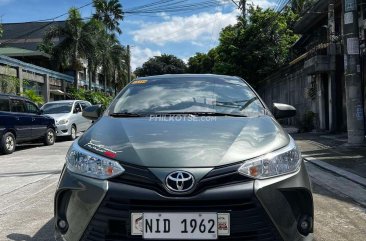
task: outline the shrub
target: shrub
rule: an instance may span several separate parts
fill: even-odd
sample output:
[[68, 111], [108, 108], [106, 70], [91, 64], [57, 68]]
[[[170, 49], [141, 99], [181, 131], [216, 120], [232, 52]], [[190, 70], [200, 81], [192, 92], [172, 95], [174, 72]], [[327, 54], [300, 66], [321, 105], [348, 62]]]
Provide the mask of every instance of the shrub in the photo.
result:
[[22, 95], [22, 96], [26, 97], [35, 103], [39, 106], [44, 104], [44, 102], [45, 102], [43, 97], [38, 95], [33, 89], [28, 89], [30, 90], [25, 90]]
[[113, 99], [113, 97], [101, 92], [97, 92], [89, 90], [81, 89], [71, 89], [70, 92], [72, 98], [77, 99], [84, 100], [88, 101], [94, 105], [97, 104], [101, 104], [105, 107], [106, 107], [110, 104]]
[[11, 76], [4, 75], [0, 75], [0, 92], [8, 94], [16, 94], [20, 84], [20, 80], [18, 78]]

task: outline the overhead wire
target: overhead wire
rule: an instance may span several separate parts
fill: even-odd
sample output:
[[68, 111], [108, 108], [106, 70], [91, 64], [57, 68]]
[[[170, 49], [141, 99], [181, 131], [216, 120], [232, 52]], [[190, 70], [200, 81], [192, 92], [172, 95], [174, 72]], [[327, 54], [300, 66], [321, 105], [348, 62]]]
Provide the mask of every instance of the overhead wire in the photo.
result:
[[[218, 6], [224, 4], [219, 0], [207, 0], [203, 2], [202, 1], [188, 4], [184, 4], [187, 0], [161, 0], [150, 3], [138, 6], [127, 9], [123, 14], [131, 15], [135, 15], [151, 17], [153, 13], [156, 16], [157, 13], [184, 13], [194, 11], [196, 11], [200, 9]], [[0, 44], [1, 45], [7, 44], [16, 41], [20, 38], [26, 37], [51, 25], [58, 19], [68, 14], [67, 12], [51, 18], [38, 20], [25, 22], [26, 23], [42, 22], [46, 22], [46, 24], [36, 29], [31, 30], [25, 33], [1, 43]], [[92, 1], [75, 9], [79, 10], [93, 4], [93, 1]], [[90, 19], [91, 17], [87, 18], [82, 18], [83, 20]]]

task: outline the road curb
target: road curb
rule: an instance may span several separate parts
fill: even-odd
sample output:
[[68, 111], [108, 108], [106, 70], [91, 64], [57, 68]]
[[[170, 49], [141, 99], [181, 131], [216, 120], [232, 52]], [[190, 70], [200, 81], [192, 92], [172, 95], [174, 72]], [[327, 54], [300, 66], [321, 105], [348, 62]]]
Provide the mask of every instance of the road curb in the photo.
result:
[[366, 178], [361, 177], [355, 174], [337, 167], [333, 165], [329, 164], [325, 162], [312, 157], [311, 156], [303, 155], [303, 158], [307, 161], [321, 168], [325, 169], [329, 171], [345, 178], [362, 186], [366, 188]]

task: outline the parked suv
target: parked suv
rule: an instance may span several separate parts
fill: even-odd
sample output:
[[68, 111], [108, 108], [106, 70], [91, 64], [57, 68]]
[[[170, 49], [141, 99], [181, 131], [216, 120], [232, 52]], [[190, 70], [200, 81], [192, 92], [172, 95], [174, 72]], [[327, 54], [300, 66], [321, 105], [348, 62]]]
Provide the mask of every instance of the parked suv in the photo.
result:
[[41, 110], [32, 102], [26, 98], [13, 95], [0, 94], [0, 131], [1, 137], [0, 148], [0, 152], [4, 154], [11, 154], [15, 149], [17, 143], [36, 141], [41, 141], [45, 143], [45, 145], [53, 145], [55, 140], [55, 130], [56, 128], [54, 119], [50, 117], [43, 115]]

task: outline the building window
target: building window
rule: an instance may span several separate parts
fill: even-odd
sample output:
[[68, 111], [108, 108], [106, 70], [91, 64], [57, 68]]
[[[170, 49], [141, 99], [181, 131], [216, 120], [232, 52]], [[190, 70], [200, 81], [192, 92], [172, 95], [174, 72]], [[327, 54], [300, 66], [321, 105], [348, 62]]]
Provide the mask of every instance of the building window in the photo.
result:
[[43, 84], [28, 80], [25, 80], [24, 83], [24, 90], [33, 90], [37, 93], [35, 94], [42, 96], [43, 92], [42, 90], [43, 88]]

